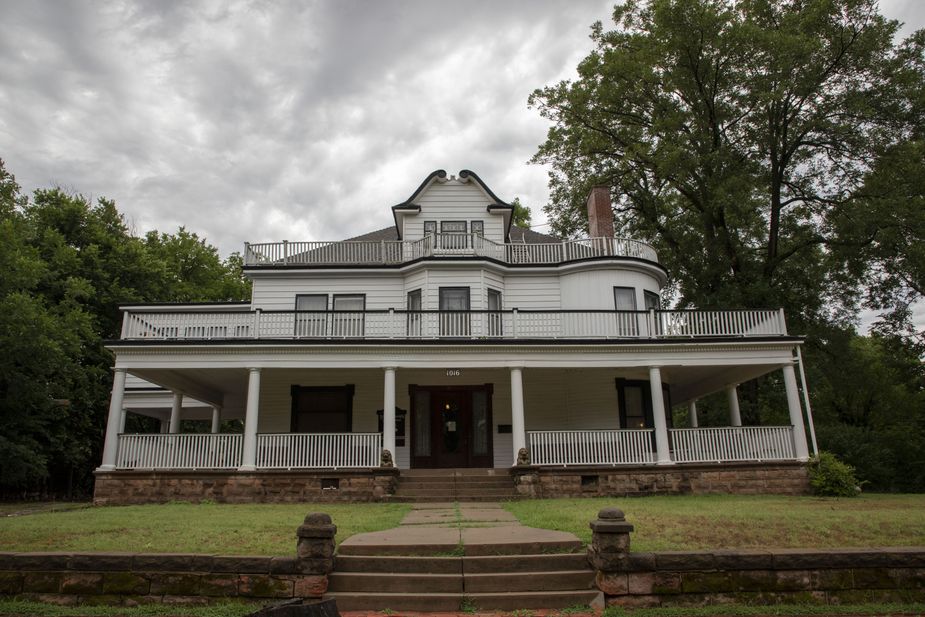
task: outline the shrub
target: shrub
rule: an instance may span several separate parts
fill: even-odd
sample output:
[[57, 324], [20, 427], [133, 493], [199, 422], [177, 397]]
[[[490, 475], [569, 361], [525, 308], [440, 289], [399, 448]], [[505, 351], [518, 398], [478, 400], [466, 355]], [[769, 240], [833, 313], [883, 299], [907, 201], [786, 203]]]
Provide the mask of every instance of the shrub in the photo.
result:
[[839, 460], [834, 454], [822, 451], [810, 461], [809, 468], [810, 484], [814, 494], [825, 496], [848, 497], [857, 496], [860, 492], [859, 483], [855, 475], [855, 468]]

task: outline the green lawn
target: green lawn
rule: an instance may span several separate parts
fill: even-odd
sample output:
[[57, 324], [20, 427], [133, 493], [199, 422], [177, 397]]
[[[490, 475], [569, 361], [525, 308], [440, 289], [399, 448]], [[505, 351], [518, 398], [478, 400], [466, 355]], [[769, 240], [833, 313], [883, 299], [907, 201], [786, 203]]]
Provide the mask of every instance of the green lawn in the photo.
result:
[[925, 495], [888, 495], [866, 494], [852, 499], [770, 496], [658, 496], [631, 498], [558, 499], [509, 502], [504, 506], [525, 525], [572, 532], [585, 541], [590, 541], [589, 523], [602, 507], [617, 506], [624, 511], [628, 521], [635, 525], [631, 547], [635, 551], [688, 550], [720, 548], [822, 548], [890, 546], [925, 546]]
[[358, 533], [396, 527], [410, 508], [403, 504], [267, 504], [242, 505], [173, 503], [160, 505], [97, 507], [0, 518], [0, 551], [171, 552], [250, 555], [295, 555], [296, 529], [309, 511], [329, 512], [338, 528], [337, 542]]

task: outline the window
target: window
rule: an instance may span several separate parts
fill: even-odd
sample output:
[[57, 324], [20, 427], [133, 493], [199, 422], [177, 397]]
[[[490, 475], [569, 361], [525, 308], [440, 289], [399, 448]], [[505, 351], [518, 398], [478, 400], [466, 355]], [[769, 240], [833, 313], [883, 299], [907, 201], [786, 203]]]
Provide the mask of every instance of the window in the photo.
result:
[[653, 292], [645, 290], [643, 293], [644, 295], [644, 301], [646, 310], [660, 310], [660, 300], [659, 295]]
[[619, 311], [636, 311], [636, 300], [635, 289], [631, 287], [614, 287], [615, 309]]
[[466, 221], [441, 221], [441, 233], [467, 233], [467, 225]]
[[352, 406], [354, 391], [353, 384], [339, 387], [311, 387], [291, 386], [292, 406], [291, 433], [346, 433], [352, 431]]
[[418, 289], [407, 293], [407, 336], [414, 337], [421, 335], [421, 325], [422, 315], [420, 312], [422, 309], [422, 290]]
[[503, 318], [502, 309], [502, 295], [500, 291], [492, 289], [488, 289], [487, 294], [487, 307], [490, 312], [487, 314], [488, 324], [488, 336], [501, 336], [503, 332], [502, 323]]
[[479, 220], [475, 220], [470, 222], [470, 228], [472, 234], [480, 236], [484, 236], [484, 221]]
[[636, 310], [636, 300], [635, 289], [631, 287], [614, 287], [615, 310], [618, 312], [615, 315], [616, 336], [625, 337], [634, 337], [638, 335], [638, 329], [640, 316], [630, 312]]
[[351, 295], [335, 295], [333, 299], [332, 330], [332, 336], [349, 337], [360, 337], [364, 336], [365, 306], [365, 295], [359, 294]]
[[426, 236], [430, 235], [432, 236], [436, 234], [436, 221], [424, 221], [424, 235]]
[[327, 305], [328, 298], [326, 294], [318, 295], [296, 295], [295, 336], [300, 337], [322, 337], [326, 335]]
[[[616, 382], [618, 397], [620, 427], [624, 429], [649, 429], [654, 428], [651, 390], [650, 382], [646, 380], [630, 380], [618, 378]], [[669, 429], [673, 426], [671, 407], [670, 389], [668, 383], [663, 383], [663, 399], [665, 408], [666, 424]]]
[[470, 291], [468, 287], [441, 287], [439, 291], [440, 331], [441, 336], [468, 336], [470, 331], [469, 325]]

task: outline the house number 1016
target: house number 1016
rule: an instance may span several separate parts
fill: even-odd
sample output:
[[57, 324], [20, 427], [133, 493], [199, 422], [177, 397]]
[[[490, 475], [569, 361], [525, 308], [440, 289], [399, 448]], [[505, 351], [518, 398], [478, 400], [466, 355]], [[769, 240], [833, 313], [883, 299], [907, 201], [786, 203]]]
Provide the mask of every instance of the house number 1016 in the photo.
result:
[[446, 369], [446, 376], [451, 377], [460, 377], [461, 375], [461, 369]]

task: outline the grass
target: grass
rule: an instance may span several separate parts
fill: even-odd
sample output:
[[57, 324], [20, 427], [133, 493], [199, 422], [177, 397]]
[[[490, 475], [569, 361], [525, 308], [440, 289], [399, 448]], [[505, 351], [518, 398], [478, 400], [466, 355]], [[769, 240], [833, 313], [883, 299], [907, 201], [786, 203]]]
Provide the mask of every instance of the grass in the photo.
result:
[[504, 507], [515, 515], [523, 525], [572, 532], [585, 542], [590, 542], [591, 532], [588, 526], [602, 507], [617, 506], [624, 510], [628, 521], [636, 527], [631, 539], [633, 551], [693, 550], [731, 548], [824, 548], [892, 546], [925, 546], [925, 495], [867, 494], [851, 499], [773, 496], [655, 496], [618, 499], [610, 498], [528, 500], [504, 503]]
[[307, 513], [315, 511], [329, 512], [338, 528], [336, 541], [340, 542], [354, 534], [396, 527], [411, 507], [405, 504], [249, 504], [245, 505], [172, 503], [156, 505], [95, 507], [68, 511], [57, 511], [0, 519], [0, 551], [48, 551], [182, 553], [269, 555], [293, 555], [296, 547], [295, 532]]
[[242, 617], [260, 608], [264, 604], [226, 602], [205, 606], [192, 606], [174, 607], [157, 604], [138, 605], [134, 607], [112, 606], [63, 606], [30, 601], [0, 600], [0, 615], [50, 617], [147, 617], [170, 616], [195, 617]]
[[871, 604], [819, 605], [810, 604], [782, 605], [716, 605], [701, 607], [681, 607], [636, 609], [623, 609], [619, 607], [609, 607], [604, 610], [602, 617], [736, 617], [783, 616], [808, 616], [823, 615], [836, 616], [840, 615], [851, 616], [865, 615], [876, 616], [899, 615], [922, 615], [925, 611], [925, 604]]
[[[604, 610], [603, 617], [708, 617], [712, 616], [729, 617], [846, 615], [920, 615], [925, 613], [925, 604], [915, 604], [799, 605], [781, 605], [761, 606], [731, 604], [715, 606], [679, 608], [623, 609], [616, 606]], [[132, 607], [86, 606], [60, 606], [29, 601], [0, 600], [0, 615], [32, 615], [40, 617], [215, 617], [241, 617], [257, 609], [260, 605], [229, 602], [201, 607], [174, 607], [155, 604]], [[507, 612], [482, 612], [470, 605], [460, 606], [460, 612], [466, 614], [480, 613], [511, 617], [529, 617], [537, 612], [524, 609]], [[575, 607], [556, 611], [538, 611], [543, 615], [567, 616], [581, 614], [594, 614], [586, 607]], [[381, 612], [385, 616], [401, 614], [384, 608]]]

